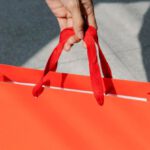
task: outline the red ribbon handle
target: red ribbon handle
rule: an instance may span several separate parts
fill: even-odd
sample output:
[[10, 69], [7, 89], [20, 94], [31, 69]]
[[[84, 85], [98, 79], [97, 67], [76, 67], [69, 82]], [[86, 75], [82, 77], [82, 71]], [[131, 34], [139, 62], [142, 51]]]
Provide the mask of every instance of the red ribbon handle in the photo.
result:
[[[97, 32], [95, 28], [91, 26], [89, 26], [85, 32], [84, 40], [87, 46], [87, 51], [89, 63], [90, 76], [91, 80], [92, 87], [94, 94], [95, 97], [98, 103], [101, 105], [104, 103], [104, 97], [105, 89], [103, 81], [101, 74], [100, 68], [97, 57], [96, 47], [97, 44], [98, 49], [98, 53], [100, 58], [100, 62], [102, 67], [102, 70], [104, 77], [108, 78], [112, 78], [112, 73], [109, 65], [101, 49], [98, 41], [98, 37]], [[32, 92], [35, 97], [39, 96], [41, 92], [43, 83], [44, 82], [44, 78], [49, 71], [56, 71], [59, 58], [62, 52], [64, 45], [69, 38], [75, 34], [73, 28], [66, 28], [68, 29], [64, 29], [60, 34], [60, 38], [59, 43], [54, 50], [49, 58], [47, 63], [40, 81], [39, 82], [33, 89], [33, 92]]]

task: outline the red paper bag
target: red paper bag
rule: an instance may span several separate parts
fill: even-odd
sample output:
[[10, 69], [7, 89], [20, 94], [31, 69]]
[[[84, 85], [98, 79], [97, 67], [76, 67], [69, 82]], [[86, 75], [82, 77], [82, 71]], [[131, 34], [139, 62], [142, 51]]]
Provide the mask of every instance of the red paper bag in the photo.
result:
[[[142, 150], [150, 150], [150, 116], [150, 105], [149, 101], [150, 87], [150, 83], [112, 79], [110, 68], [99, 46], [95, 28], [89, 27], [86, 32], [85, 38], [84, 39], [87, 45], [90, 71], [90, 77], [85, 76], [61, 73], [55, 72], [58, 60], [64, 44], [69, 37], [74, 34], [73, 29], [66, 29], [61, 34], [60, 42], [52, 54], [46, 65], [44, 72], [39, 70], [5, 65], [1, 64], [0, 67], [0, 150], [81, 150], [98, 150], [102, 149], [107, 150], [125, 150], [129, 149]], [[95, 43], [98, 44], [99, 54], [101, 58], [102, 71], [104, 75], [104, 78], [101, 77], [100, 71], [95, 50]], [[97, 103], [95, 100], [96, 97]]]

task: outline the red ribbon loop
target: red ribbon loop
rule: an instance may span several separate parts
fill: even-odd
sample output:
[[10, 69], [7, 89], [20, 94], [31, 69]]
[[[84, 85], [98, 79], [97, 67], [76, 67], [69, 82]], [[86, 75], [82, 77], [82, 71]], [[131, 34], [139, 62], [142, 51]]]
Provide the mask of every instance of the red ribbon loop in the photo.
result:
[[[95, 42], [97, 45], [98, 49], [98, 53], [99, 55], [102, 68], [102, 71], [104, 75], [104, 77], [111, 78], [112, 78], [112, 75], [111, 70], [107, 61], [102, 52], [98, 41], [98, 37], [97, 32], [95, 28], [91, 26], [89, 26], [85, 33], [84, 40], [87, 46], [87, 51], [89, 63], [89, 68], [90, 72], [91, 82], [95, 98], [96, 98], [97, 101], [101, 106], [104, 102], [104, 98], [105, 88], [101, 74], [100, 68], [97, 57], [96, 47]], [[75, 34], [73, 28], [66, 28], [68, 29], [64, 29], [60, 34], [60, 38], [59, 43], [54, 50], [49, 58], [47, 63], [40, 81], [39, 82], [33, 89], [33, 95], [35, 96], [39, 96], [42, 90], [42, 86], [44, 83], [44, 78], [49, 71], [56, 71], [58, 61], [63, 49], [64, 45], [69, 38]]]

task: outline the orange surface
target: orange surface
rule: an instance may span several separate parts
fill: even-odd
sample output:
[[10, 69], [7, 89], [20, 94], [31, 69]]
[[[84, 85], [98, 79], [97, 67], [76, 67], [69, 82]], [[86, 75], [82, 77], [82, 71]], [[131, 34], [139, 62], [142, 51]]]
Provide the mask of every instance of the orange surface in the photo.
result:
[[[86, 94], [75, 92], [45, 88], [43, 92], [38, 99], [34, 98], [32, 95], [32, 86], [17, 85], [10, 82], [1, 81], [0, 84], [0, 150], [79, 150], [101, 150], [99, 149], [108, 150], [128, 150], [132, 149], [139, 150], [150, 150], [150, 105], [149, 101], [146, 102], [127, 100], [111, 96], [105, 96], [105, 101], [103, 106], [99, 106], [95, 100], [93, 94]], [[51, 79], [51, 85], [56, 86], [61, 86], [67, 88], [77, 89], [90, 91], [91, 89], [89, 77], [76, 75], [67, 75], [66, 78], [64, 74], [50, 73], [47, 78]], [[0, 75], [4, 75], [8, 78], [14, 81], [30, 83], [36, 83], [40, 77], [42, 72], [37, 70], [27, 69], [4, 65], [0, 65]], [[150, 90], [150, 83], [125, 81], [119, 80], [112, 80], [117, 94], [123, 94], [142, 97], [148, 97]], [[62, 82], [62, 77], [63, 75], [64, 82]]]

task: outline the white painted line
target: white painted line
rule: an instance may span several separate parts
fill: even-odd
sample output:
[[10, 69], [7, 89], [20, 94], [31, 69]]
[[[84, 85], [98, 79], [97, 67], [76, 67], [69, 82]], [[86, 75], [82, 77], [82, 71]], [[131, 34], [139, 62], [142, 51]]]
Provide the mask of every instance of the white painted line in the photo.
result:
[[119, 94], [115, 95], [117, 94], [108, 94], [105, 96], [112, 96], [120, 98], [133, 100], [147, 102], [148, 101], [147, 98], [136, 97], [123, 95], [117, 95]]
[[[93, 91], [87, 91], [74, 89], [64, 88], [52, 86], [44, 86], [42, 87], [58, 90], [62, 90], [70, 92], [74, 92], [88, 94], [93, 94]], [[130, 96], [123, 95], [109, 94], [104, 95], [107, 96], [114, 96], [120, 98], [133, 100], [147, 102], [147, 98], [143, 98]], [[33, 86], [31, 87], [35, 86], [35, 84], [29, 83], [14, 82], [10, 82], [18, 85], [31, 86]]]

